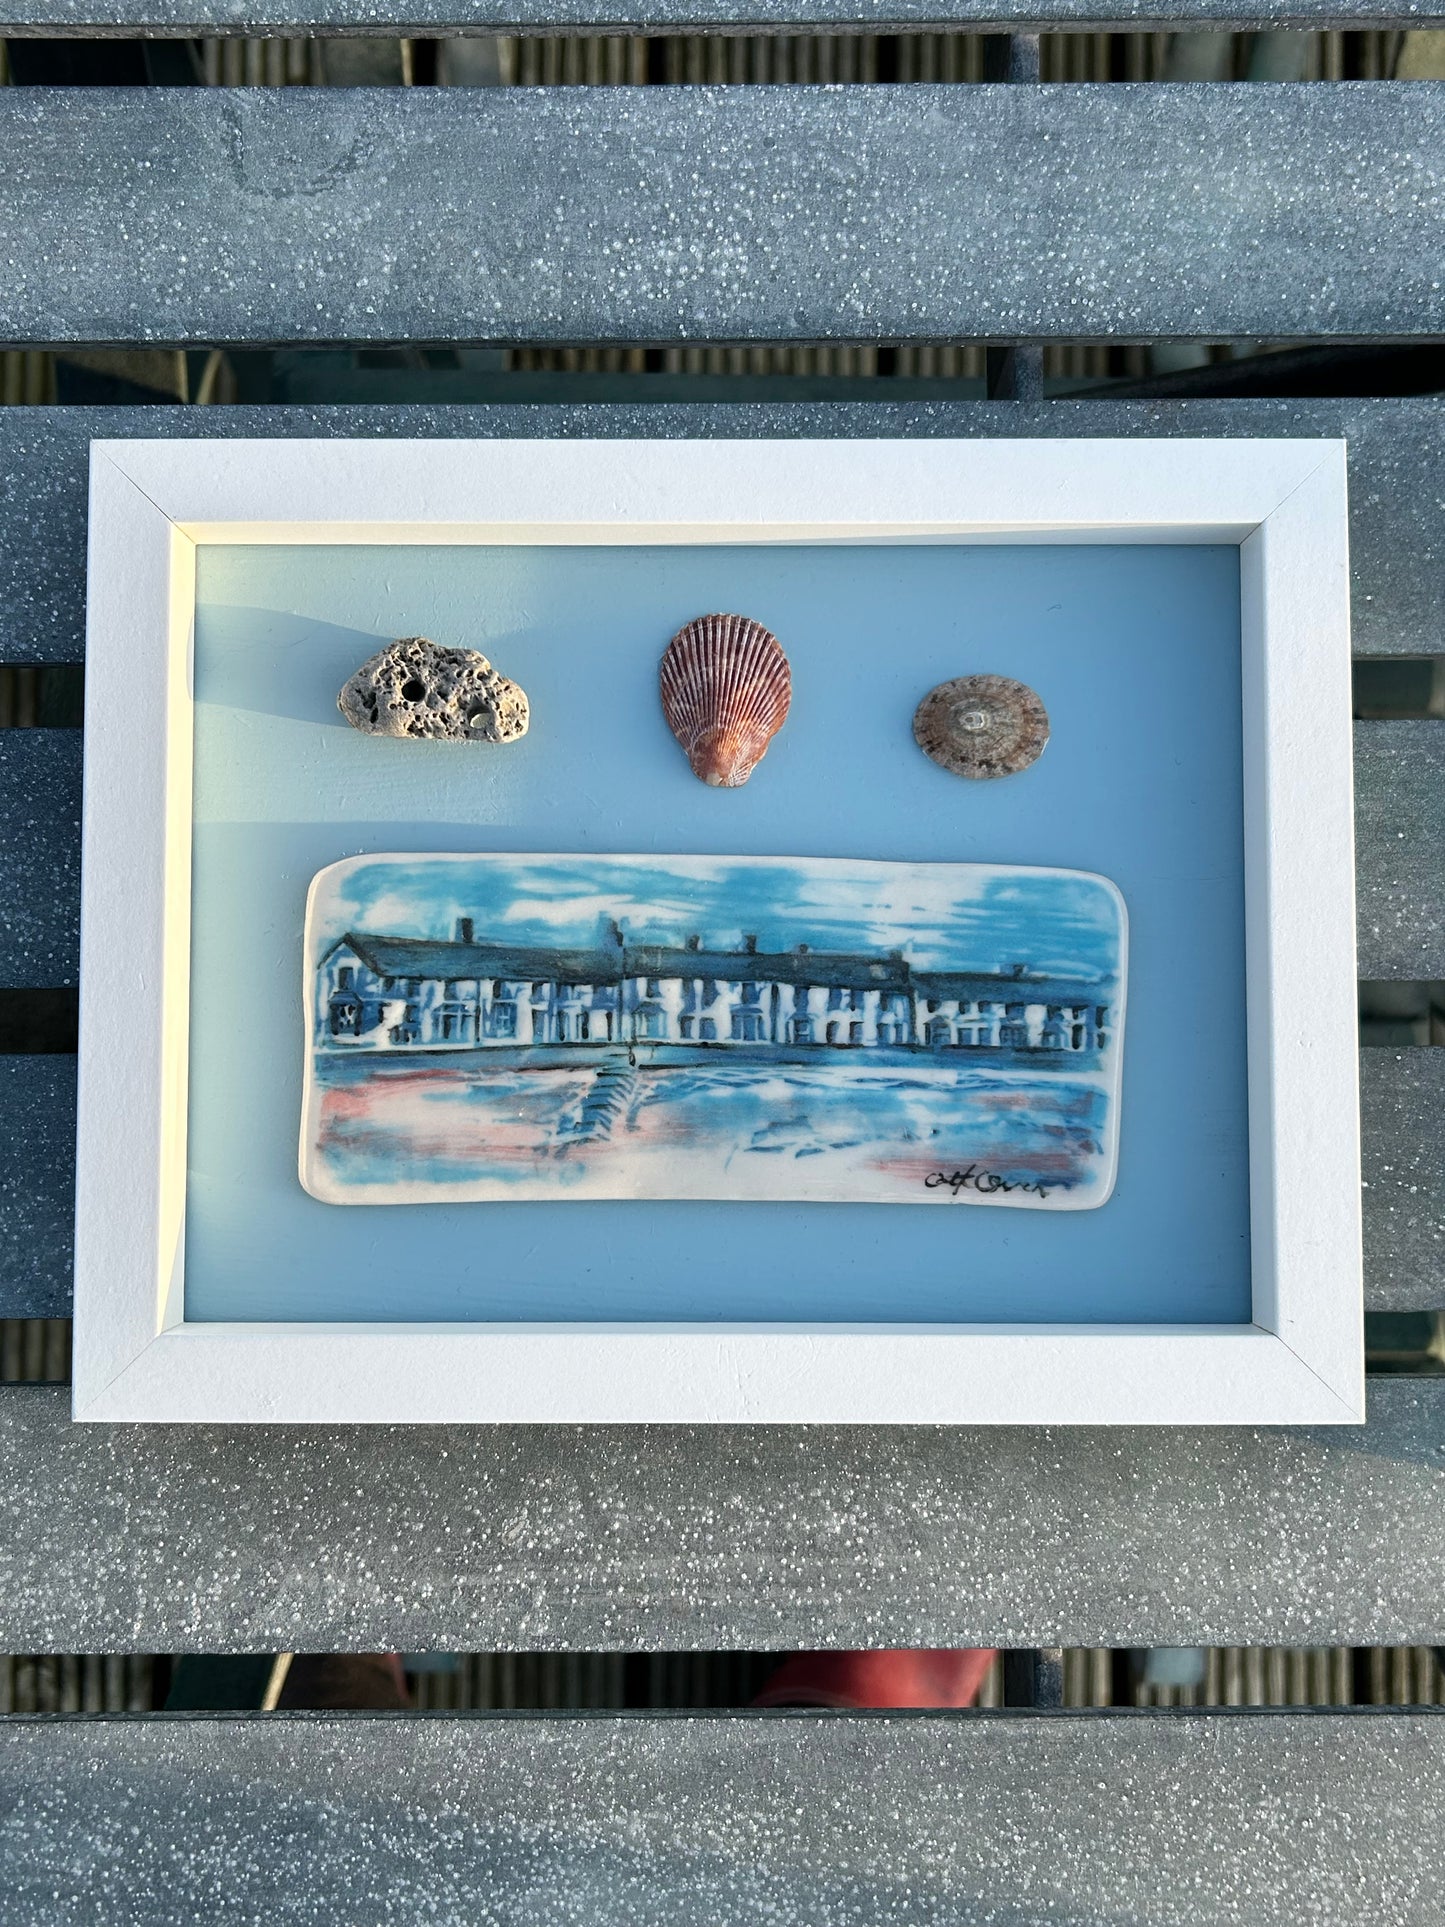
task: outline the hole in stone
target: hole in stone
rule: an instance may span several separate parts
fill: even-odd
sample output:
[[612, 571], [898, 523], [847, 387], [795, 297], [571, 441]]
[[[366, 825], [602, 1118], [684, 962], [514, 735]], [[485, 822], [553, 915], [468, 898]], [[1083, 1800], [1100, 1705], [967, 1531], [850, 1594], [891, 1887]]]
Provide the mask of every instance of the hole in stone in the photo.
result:
[[425, 684], [417, 678], [410, 678], [402, 685], [400, 693], [404, 700], [415, 703], [421, 701], [426, 693]]

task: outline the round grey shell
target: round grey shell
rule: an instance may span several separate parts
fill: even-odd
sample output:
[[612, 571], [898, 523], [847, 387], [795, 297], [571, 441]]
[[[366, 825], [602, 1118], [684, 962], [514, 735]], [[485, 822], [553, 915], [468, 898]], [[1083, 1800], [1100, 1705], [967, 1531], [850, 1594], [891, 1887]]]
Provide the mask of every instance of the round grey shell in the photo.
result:
[[918, 706], [912, 723], [915, 740], [931, 759], [953, 773], [973, 779], [988, 779], [1020, 772], [1038, 760], [1049, 740], [1050, 726], [1046, 709], [1037, 694], [1021, 682], [995, 675], [974, 675], [955, 678], [933, 688]]
[[500, 743], [515, 741], [526, 733], [529, 721], [529, 701], [519, 685], [494, 670], [486, 657], [472, 650], [441, 646], [422, 636], [398, 639], [369, 659], [350, 677], [338, 695], [338, 708], [349, 723], [363, 733], [393, 737]]

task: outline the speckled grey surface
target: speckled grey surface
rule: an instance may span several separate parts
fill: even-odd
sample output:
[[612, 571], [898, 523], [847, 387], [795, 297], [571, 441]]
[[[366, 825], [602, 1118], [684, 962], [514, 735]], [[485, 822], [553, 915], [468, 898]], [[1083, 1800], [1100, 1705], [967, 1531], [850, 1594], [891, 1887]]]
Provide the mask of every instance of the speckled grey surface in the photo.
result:
[[646, 0], [437, 0], [237, 0], [6, 0], [0, 11], [0, 33], [55, 36], [136, 31], [177, 35], [333, 33], [356, 35], [430, 35], [454, 30], [487, 33], [570, 31], [591, 27], [610, 32], [836, 30], [886, 31], [890, 26], [916, 29], [934, 24], [966, 29], [1083, 26], [1124, 31], [1154, 24], [1222, 28], [1371, 26], [1424, 27], [1445, 17], [1439, 0], [1216, 0]]
[[1367, 1427], [1310, 1429], [210, 1427], [72, 1425], [64, 1387], [0, 1391], [0, 1649], [10, 1652], [672, 1649], [1079, 1644], [1389, 1644], [1445, 1641], [1445, 1380], [1372, 1380]]
[[1436, 1837], [1445, 1793], [1445, 1716], [1416, 1712], [1135, 1715], [436, 1717], [363, 1716], [0, 1721], [0, 1853], [7, 1867], [7, 1927], [363, 1927], [424, 1922], [440, 1927], [917, 1927], [1438, 1927], [1445, 1914], [1445, 1868]]
[[1363, 1204], [1368, 1306], [1382, 1310], [1445, 1308], [1445, 1049], [1420, 1047], [1408, 1049], [1368, 1049], [1361, 1052]]
[[1445, 721], [1421, 720], [1355, 724], [1355, 759], [1359, 975], [1367, 979], [1433, 980], [1445, 977]]
[[13, 408], [0, 414], [0, 661], [79, 661], [84, 654], [84, 574], [87, 460], [90, 437], [317, 436], [555, 437], [686, 436], [702, 438], [1100, 436], [1345, 436], [1349, 443], [1354, 645], [1360, 655], [1432, 654], [1445, 646], [1445, 521], [1438, 506], [1445, 458], [1445, 400], [1423, 398], [1374, 400], [1131, 402], [1057, 401], [1027, 411], [1008, 403], [596, 404], [449, 407]]
[[1445, 332], [1445, 82], [1346, 85], [1190, 85], [436, 89], [11, 89], [0, 91], [0, 338], [8, 342], [641, 342], [991, 338], [1427, 338]]
[[0, 1055], [0, 1317], [68, 1316], [72, 1298], [76, 1059], [58, 1055]]
[[0, 729], [0, 988], [70, 986], [77, 981], [80, 854], [81, 734], [77, 729]]

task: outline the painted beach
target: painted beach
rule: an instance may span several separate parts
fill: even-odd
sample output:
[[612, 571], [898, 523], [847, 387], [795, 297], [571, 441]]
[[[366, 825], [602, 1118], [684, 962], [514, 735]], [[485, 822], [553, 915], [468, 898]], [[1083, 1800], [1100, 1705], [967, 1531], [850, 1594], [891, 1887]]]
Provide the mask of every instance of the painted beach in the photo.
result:
[[850, 1201], [887, 1194], [904, 1201], [1089, 1205], [1099, 1184], [1110, 1095], [1099, 1074], [1042, 1078], [1026, 1069], [872, 1064], [842, 1081], [827, 1067], [726, 1062], [657, 1065], [618, 1051], [601, 1061], [542, 1069], [483, 1067], [452, 1057], [386, 1063], [328, 1058], [317, 1071], [316, 1163], [339, 1186], [383, 1200], [400, 1185], [422, 1188], [434, 1202], [533, 1194], [539, 1181], [555, 1193], [591, 1197], [693, 1196]]

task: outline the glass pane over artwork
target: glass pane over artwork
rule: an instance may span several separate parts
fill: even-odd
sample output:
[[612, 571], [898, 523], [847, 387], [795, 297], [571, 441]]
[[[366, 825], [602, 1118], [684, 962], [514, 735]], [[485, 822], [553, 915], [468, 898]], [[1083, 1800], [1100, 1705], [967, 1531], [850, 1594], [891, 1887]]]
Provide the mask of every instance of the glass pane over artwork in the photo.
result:
[[[1250, 1311], [1244, 1024], [1238, 554], [1232, 547], [857, 545], [722, 548], [202, 548], [198, 571], [192, 1018], [186, 1310], [187, 1319], [1249, 1322]], [[1096, 1210], [975, 1209], [963, 1198], [908, 1212], [883, 1202], [659, 1196], [423, 1202], [338, 1209], [302, 1188], [296, 1152], [314, 1010], [304, 989], [303, 928], [311, 878], [344, 858], [465, 853], [824, 858], [841, 862], [1007, 866], [1100, 873], [1128, 908], [1128, 1009], [1114, 1191]], [[667, 639], [689, 618], [720, 608], [753, 615], [780, 637], [792, 665], [795, 698], [788, 720], [744, 789], [699, 784], [660, 715], [656, 668]], [[483, 651], [529, 694], [529, 734], [507, 746], [381, 740], [348, 728], [335, 694], [360, 663], [393, 637], [419, 635]], [[1016, 677], [1042, 695], [1053, 727], [1046, 754], [1018, 776], [969, 783], [924, 758], [909, 728], [917, 701], [940, 680], [976, 672]], [[672, 962], [632, 972], [631, 1041], [655, 1050], [689, 1047], [778, 1048], [780, 1007], [732, 996], [674, 1012]], [[1072, 1047], [1085, 1001], [980, 999], [911, 1010], [917, 1041], [941, 1051]], [[443, 974], [420, 996], [403, 974], [339, 962], [338, 1011], [386, 986], [390, 1024], [409, 1048], [467, 1047], [480, 1009], [473, 978]], [[863, 1026], [850, 984], [833, 983], [786, 1013], [786, 1050], [826, 1049]], [[568, 1048], [611, 1047], [606, 1011], [572, 996]], [[703, 926], [655, 934], [741, 948], [749, 930]], [[485, 1020], [505, 1050], [522, 1004], [502, 996]]]

